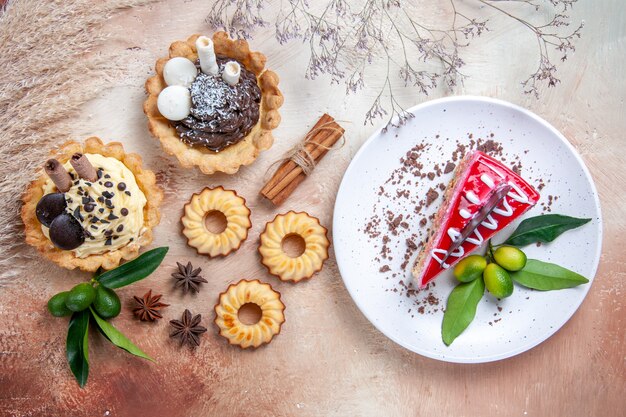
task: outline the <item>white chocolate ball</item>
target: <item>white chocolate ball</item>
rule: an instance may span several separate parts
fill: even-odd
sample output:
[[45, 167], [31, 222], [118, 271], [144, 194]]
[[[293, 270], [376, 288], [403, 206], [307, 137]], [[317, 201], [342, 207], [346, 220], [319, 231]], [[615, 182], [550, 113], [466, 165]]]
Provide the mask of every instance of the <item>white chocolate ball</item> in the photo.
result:
[[176, 57], [171, 59], [164, 65], [163, 72], [164, 79], [168, 86], [172, 86], [176, 85], [180, 86], [189, 87], [195, 79], [197, 75], [197, 69], [194, 63], [189, 59], [182, 57]]
[[191, 106], [191, 96], [190, 91], [185, 87], [176, 85], [174, 86], [168, 86], [159, 93], [157, 101], [157, 107], [162, 116], [172, 121], [178, 121], [183, 119], [190, 114]]

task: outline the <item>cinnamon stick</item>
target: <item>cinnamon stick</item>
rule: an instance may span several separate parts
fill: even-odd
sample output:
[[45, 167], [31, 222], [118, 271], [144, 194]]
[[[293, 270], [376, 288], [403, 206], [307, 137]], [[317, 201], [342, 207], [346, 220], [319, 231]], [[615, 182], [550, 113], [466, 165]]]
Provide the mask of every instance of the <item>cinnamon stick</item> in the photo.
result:
[[[294, 170], [297, 166], [294, 161], [288, 160], [281, 165], [273, 176], [270, 180], [261, 191], [261, 194], [265, 196], [270, 199], [277, 193], [280, 189], [272, 191], [283, 178], [288, 174]], [[331, 123], [332, 117], [327, 114], [324, 114], [313, 127], [310, 131], [314, 131], [319, 128], [326, 123]], [[320, 133], [327, 133], [328, 130], [317, 131]]]
[[[275, 205], [281, 205], [288, 197], [307, 176], [304, 172], [303, 168], [290, 159], [281, 164], [277, 171], [263, 188], [260, 193]], [[331, 147], [343, 136], [344, 130], [330, 115], [324, 114], [313, 127], [306, 136], [303, 148], [311, 157], [315, 162], [315, 166], [323, 158]]]
[[307, 175], [303, 173], [302, 169], [299, 167], [294, 170], [294, 173], [297, 173], [297, 176], [280, 191], [279, 191], [271, 201], [272, 201], [274, 205], [279, 205], [283, 203], [307, 177]]

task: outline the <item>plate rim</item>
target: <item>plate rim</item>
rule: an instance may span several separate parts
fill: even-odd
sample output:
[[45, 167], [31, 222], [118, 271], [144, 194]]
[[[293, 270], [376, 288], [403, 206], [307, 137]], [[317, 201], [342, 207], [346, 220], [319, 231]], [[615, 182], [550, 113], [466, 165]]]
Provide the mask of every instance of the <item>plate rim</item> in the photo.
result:
[[[337, 236], [334, 232], [337, 228], [338, 220], [337, 216], [339, 196], [346, 180], [348, 173], [354, 168], [356, 160], [375, 139], [379, 137], [385, 125], [375, 130], [362, 144], [352, 158], [341, 179], [333, 208], [333, 244], [337, 266], [344, 285], [353, 301], [363, 316], [382, 334], [407, 350], [432, 359], [452, 363], [487, 363], [506, 359], [520, 354], [530, 350], [549, 339], [568, 323], [584, 302], [596, 276], [600, 261], [603, 239], [603, 218], [600, 201], [595, 182], [581, 155], [563, 134], [550, 123], [530, 110], [510, 102], [503, 100], [485, 96], [467, 95], [459, 95], [440, 98], [426, 101], [409, 108], [406, 112], [413, 113], [429, 107], [450, 102], [478, 102], [496, 105], [517, 111], [533, 119], [553, 133], [569, 150], [581, 166], [585, 177], [590, 184], [594, 202], [598, 215], [597, 219], [599, 233], [594, 255], [594, 263], [589, 285], [584, 288], [581, 300], [563, 322], [544, 338], [540, 338], [530, 343], [499, 354], [477, 358], [466, 358], [448, 357], [439, 353], [421, 350], [417, 351], [402, 341], [387, 333], [373, 320], [360, 303], [356, 294], [356, 289], [351, 287], [345, 279], [342, 266], [337, 255]], [[396, 116], [394, 122], [398, 121]]]

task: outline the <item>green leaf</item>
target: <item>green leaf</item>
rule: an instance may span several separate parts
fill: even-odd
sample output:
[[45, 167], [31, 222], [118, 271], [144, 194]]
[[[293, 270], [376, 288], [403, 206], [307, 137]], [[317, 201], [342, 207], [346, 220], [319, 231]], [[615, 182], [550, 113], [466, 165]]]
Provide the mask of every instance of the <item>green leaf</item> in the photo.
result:
[[102, 318], [90, 307], [90, 311], [98, 326], [108, 340], [116, 346], [134, 355], [154, 362], [154, 360], [142, 351], [112, 325]]
[[518, 246], [525, 246], [532, 243], [541, 242], [551, 242], [564, 232], [581, 226], [589, 222], [591, 218], [577, 218], [555, 214], [547, 214], [526, 219], [522, 221], [513, 233], [503, 244]]
[[442, 325], [442, 337], [445, 344], [449, 346], [468, 326], [471, 323], [475, 316], [477, 306], [484, 293], [485, 285], [482, 278], [479, 278], [467, 283], [462, 283], [456, 286], [449, 295]]
[[83, 388], [87, 381], [89, 372], [88, 353], [88, 337], [89, 313], [86, 309], [82, 311], [73, 313], [69, 323], [66, 345], [66, 356], [71, 370], [80, 386]]
[[145, 278], [155, 271], [157, 267], [161, 264], [169, 248], [167, 247], [160, 247], [144, 253], [137, 258], [122, 265], [112, 270], [104, 272], [96, 277], [99, 283], [108, 288], [114, 289], [128, 285]]
[[528, 259], [524, 268], [519, 271], [510, 273], [513, 280], [526, 287], [545, 291], [562, 289], [575, 287], [589, 282], [589, 280], [581, 275], [555, 264], [540, 261], [533, 259]]

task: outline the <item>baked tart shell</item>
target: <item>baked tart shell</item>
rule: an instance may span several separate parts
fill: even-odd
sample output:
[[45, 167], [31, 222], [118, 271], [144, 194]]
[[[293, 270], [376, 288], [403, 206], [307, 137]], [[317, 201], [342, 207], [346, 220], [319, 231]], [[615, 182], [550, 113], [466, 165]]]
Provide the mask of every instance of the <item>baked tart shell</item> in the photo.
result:
[[122, 260], [130, 260], [138, 256], [140, 248], [151, 243], [153, 239], [152, 230], [160, 221], [159, 207], [163, 199], [163, 191], [157, 186], [155, 173], [142, 167], [142, 159], [139, 155], [132, 153], [125, 153], [122, 143], [112, 142], [105, 144], [97, 137], [89, 137], [83, 144], [73, 141], [69, 141], [64, 144], [56, 151], [52, 151], [50, 155], [63, 164], [68, 161], [74, 153], [90, 153], [115, 158], [124, 164], [134, 175], [138, 186], [145, 196], [147, 201], [143, 210], [144, 224], [145, 231], [132, 243], [113, 251], [100, 254], [93, 254], [83, 258], [77, 258], [72, 251], [57, 249], [43, 233], [41, 225], [36, 216], [36, 205], [44, 195], [43, 186], [49, 178], [41, 168], [36, 179], [31, 182], [22, 198], [23, 203], [21, 211], [21, 217], [25, 226], [26, 243], [37, 249], [44, 257], [67, 269], [79, 269], [92, 272], [99, 268], [110, 269], [117, 267]]
[[231, 40], [225, 32], [216, 32], [213, 36], [215, 54], [225, 56], [238, 60], [250, 71], [256, 75], [261, 92], [261, 101], [259, 111], [259, 120], [249, 133], [240, 141], [218, 152], [214, 152], [202, 147], [191, 147], [182, 142], [175, 128], [170, 121], [161, 115], [157, 107], [158, 94], [167, 86], [163, 76], [164, 65], [170, 59], [176, 57], [184, 57], [194, 62], [198, 59], [195, 43], [200, 34], [193, 35], [185, 41], [176, 41], [170, 45], [168, 57], [159, 59], [155, 67], [156, 74], [145, 82], [145, 88], [148, 96], [142, 108], [148, 119], [148, 124], [151, 134], [158, 139], [166, 153], [176, 156], [181, 166], [188, 168], [196, 166], [205, 174], [220, 172], [231, 174], [236, 173], [242, 165], [249, 165], [257, 158], [260, 152], [271, 147], [274, 139], [271, 131], [280, 125], [281, 118], [278, 110], [285, 99], [278, 88], [279, 78], [275, 73], [265, 68], [266, 58], [262, 53], [250, 51], [248, 43], [244, 40]]

